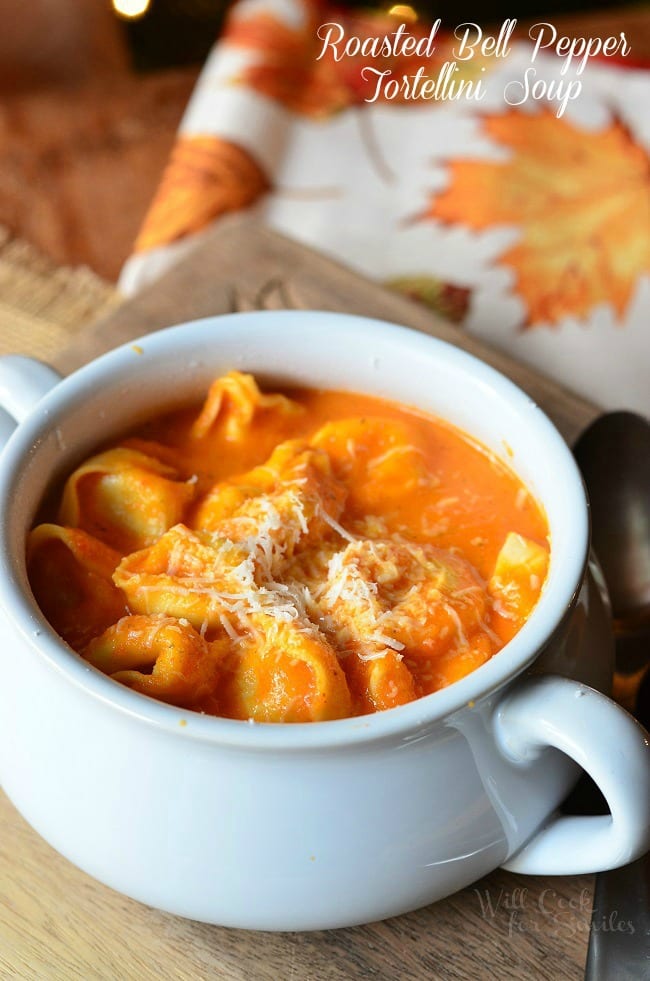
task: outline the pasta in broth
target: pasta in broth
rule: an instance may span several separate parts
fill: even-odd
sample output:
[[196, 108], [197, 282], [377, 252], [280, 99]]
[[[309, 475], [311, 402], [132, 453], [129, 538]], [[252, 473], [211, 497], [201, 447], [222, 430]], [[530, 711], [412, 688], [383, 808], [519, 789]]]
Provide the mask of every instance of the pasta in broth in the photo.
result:
[[322, 721], [389, 709], [445, 687], [480, 666], [502, 648], [528, 618], [543, 588], [549, 560], [548, 527], [538, 506], [515, 475], [479, 445], [446, 423], [394, 404], [362, 395], [311, 390], [265, 395], [250, 375], [232, 372], [214, 382], [201, 410], [182, 410], [153, 420], [137, 432], [86, 461], [67, 478], [53, 522], [36, 526], [28, 540], [28, 568], [34, 595], [55, 630], [88, 662], [129, 688], [182, 707], [231, 718], [270, 722]]

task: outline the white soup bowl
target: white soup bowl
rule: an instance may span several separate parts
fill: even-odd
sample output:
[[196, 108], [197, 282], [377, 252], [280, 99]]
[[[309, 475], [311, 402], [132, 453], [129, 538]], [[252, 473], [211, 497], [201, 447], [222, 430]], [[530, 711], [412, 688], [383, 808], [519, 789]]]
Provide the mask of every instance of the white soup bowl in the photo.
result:
[[[438, 900], [502, 865], [520, 872], [554, 874], [592, 872], [627, 863], [650, 844], [650, 752], [645, 731], [603, 694], [612, 680], [612, 647], [608, 611], [588, 564], [588, 511], [581, 479], [566, 444], [540, 409], [503, 376], [456, 348], [404, 328], [345, 315], [268, 311], [213, 318], [161, 331], [103, 356], [61, 382], [51, 369], [20, 356], [0, 359], [0, 404], [19, 422], [0, 459], [0, 780], [17, 809], [52, 846], [98, 880], [145, 903], [197, 920], [243, 928], [295, 930], [345, 926], [387, 917]], [[103, 442], [154, 415], [202, 398], [214, 377], [230, 369], [248, 370], [273, 387], [298, 385], [361, 392], [398, 401], [445, 418], [503, 457], [505, 440], [513, 453], [512, 465], [546, 510], [552, 545], [548, 583], [530, 619], [511, 642], [480, 669], [442, 691], [385, 712], [331, 722], [287, 725], [256, 724], [210, 717], [157, 702], [123, 687], [87, 664], [56, 635], [36, 605], [25, 573], [25, 540], [45, 493]], [[564, 817], [554, 813], [582, 767], [592, 775], [610, 805], [610, 816]]]

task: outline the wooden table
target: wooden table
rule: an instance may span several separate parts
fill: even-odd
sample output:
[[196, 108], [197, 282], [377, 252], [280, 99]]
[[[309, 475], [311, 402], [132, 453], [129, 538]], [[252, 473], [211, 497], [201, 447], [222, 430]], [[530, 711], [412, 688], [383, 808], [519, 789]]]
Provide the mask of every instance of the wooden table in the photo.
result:
[[[590, 915], [592, 877], [530, 879], [500, 871], [455, 896], [409, 915], [359, 928], [308, 934], [261, 934], [204, 926], [157, 912], [117, 895], [72, 867], [33, 833], [5, 797], [0, 797], [0, 978], [58, 979], [201, 979], [205, 978], [316, 981], [327, 979], [432, 979], [468, 981], [490, 975], [502, 979], [577, 981], [582, 977]], [[337, 264], [248, 221], [232, 218], [164, 279], [113, 311], [96, 327], [82, 333], [53, 360], [64, 371], [109, 347], [175, 321], [209, 314], [258, 307], [324, 308], [383, 317], [462, 344], [511, 375], [548, 409], [569, 439], [593, 418], [597, 409], [439, 320], [425, 308], [377, 286]]]

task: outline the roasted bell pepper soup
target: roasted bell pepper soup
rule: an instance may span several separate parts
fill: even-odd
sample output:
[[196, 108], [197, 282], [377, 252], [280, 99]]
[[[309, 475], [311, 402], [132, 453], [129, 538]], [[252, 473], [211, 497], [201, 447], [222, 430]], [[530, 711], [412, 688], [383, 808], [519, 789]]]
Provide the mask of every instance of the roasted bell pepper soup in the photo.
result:
[[160, 416], [84, 462], [68, 477], [48, 518], [31, 531], [28, 542], [28, 569], [34, 595], [54, 630], [88, 662], [128, 688], [181, 707], [228, 718], [266, 722], [325, 721], [390, 709], [451, 685], [493, 657], [527, 621], [543, 589], [549, 562], [548, 527], [540, 507], [515, 474], [476, 441], [445, 422], [409, 408], [364, 395], [307, 389], [268, 394], [261, 391], [252, 376], [233, 371], [213, 382], [203, 406]]

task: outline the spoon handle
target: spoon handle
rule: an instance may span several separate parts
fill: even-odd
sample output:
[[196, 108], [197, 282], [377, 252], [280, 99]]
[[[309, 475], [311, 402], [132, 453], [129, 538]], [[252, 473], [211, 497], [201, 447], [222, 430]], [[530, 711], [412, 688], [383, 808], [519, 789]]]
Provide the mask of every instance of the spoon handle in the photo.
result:
[[639, 981], [650, 978], [650, 852], [626, 866], [599, 874], [596, 879], [592, 913], [590, 937], [586, 964], [585, 981]]

